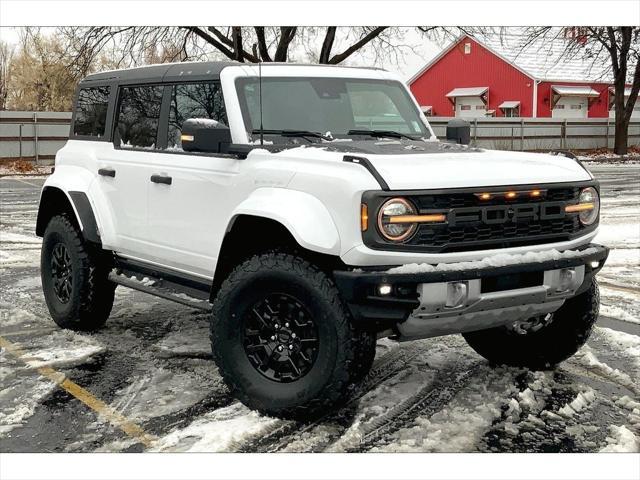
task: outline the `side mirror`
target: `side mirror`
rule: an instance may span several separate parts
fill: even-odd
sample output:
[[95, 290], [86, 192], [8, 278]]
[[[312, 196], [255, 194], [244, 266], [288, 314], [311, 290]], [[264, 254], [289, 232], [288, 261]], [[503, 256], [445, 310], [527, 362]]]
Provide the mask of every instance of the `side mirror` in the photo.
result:
[[182, 126], [181, 141], [183, 150], [189, 152], [202, 152], [217, 153], [226, 152], [231, 141], [231, 135], [229, 127], [222, 123], [212, 119], [196, 118], [192, 118], [185, 121]]
[[447, 141], [451, 141], [454, 143], [467, 145], [470, 144], [470, 136], [471, 128], [469, 122], [461, 119], [453, 119], [448, 122], [446, 129], [446, 137]]

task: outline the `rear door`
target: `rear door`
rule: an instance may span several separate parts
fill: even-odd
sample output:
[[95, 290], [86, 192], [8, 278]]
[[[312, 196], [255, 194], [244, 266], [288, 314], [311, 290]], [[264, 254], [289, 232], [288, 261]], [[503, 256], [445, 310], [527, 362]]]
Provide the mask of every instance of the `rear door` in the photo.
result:
[[171, 268], [204, 277], [213, 277], [217, 253], [226, 228], [225, 220], [232, 207], [233, 192], [240, 163], [238, 159], [227, 155], [193, 154], [183, 151], [180, 138], [182, 125], [188, 118], [202, 118], [213, 119], [228, 125], [220, 82], [193, 82], [166, 86], [163, 119], [167, 126], [166, 149], [158, 155], [151, 173], [164, 182], [150, 183], [148, 189], [148, 229], [149, 237], [148, 254], [157, 262]]
[[149, 187], [151, 167], [155, 161], [163, 86], [155, 85], [143, 85], [141, 86], [123, 86], [119, 88], [114, 121], [113, 143], [110, 147], [99, 152], [97, 160], [98, 168], [97, 186], [100, 190], [106, 206], [106, 214], [112, 225], [115, 234], [113, 244], [107, 246], [123, 256], [145, 260], [149, 259], [148, 250], [149, 236], [147, 228], [147, 191]]

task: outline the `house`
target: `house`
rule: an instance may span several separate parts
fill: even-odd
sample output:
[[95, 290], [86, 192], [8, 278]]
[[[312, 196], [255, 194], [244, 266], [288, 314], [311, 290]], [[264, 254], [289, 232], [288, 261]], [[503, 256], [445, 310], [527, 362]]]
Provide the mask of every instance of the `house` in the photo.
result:
[[[563, 51], [562, 42], [576, 40], [564, 39], [533, 43], [525, 48], [521, 48], [523, 37], [516, 35], [506, 35], [496, 39], [481, 40], [464, 34], [451, 44], [409, 80], [409, 86], [426, 116], [482, 117], [486, 116], [507, 117], [596, 118], [614, 117], [612, 78], [605, 64], [597, 65], [579, 58], [558, 60], [558, 53]], [[636, 103], [633, 118], [640, 118], [640, 102]]]

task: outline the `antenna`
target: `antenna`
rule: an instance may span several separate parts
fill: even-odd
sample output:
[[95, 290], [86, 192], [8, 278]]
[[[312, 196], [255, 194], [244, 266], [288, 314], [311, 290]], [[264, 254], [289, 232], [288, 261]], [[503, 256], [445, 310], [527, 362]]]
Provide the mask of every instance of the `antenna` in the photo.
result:
[[262, 147], [264, 144], [264, 134], [263, 123], [262, 100], [262, 86], [261, 63], [263, 62], [259, 62], [258, 66], [259, 68], [259, 97], [260, 119], [260, 143]]

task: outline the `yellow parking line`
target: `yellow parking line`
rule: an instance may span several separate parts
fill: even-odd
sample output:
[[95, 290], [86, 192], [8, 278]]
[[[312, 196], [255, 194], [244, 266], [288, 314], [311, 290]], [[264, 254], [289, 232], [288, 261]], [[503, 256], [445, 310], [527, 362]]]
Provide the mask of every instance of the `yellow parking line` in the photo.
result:
[[[131, 437], [147, 447], [151, 447], [156, 438], [144, 431], [141, 427], [134, 423], [94, 396], [88, 391], [67, 378], [64, 374], [49, 367], [39, 367], [35, 369], [43, 376], [58, 384], [63, 389], [86, 405], [108, 421]], [[28, 365], [37, 360], [30, 357], [17, 345], [0, 336], [0, 346]]]

